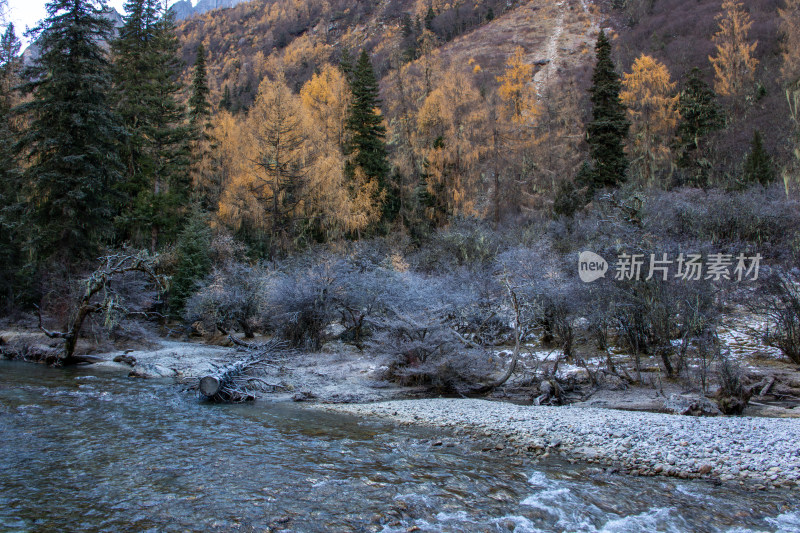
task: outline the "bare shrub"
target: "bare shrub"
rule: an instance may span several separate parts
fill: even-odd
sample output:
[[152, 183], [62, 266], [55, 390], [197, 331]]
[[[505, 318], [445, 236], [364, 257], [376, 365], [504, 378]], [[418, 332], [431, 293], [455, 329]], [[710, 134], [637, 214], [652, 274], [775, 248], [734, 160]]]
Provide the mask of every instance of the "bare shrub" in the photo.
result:
[[334, 299], [342, 290], [338, 280], [334, 262], [329, 259], [318, 264], [307, 267], [296, 267], [276, 275], [268, 285], [265, 297], [265, 315], [271, 329], [278, 335], [289, 342], [292, 347], [312, 351], [319, 350], [325, 339], [325, 331], [335, 318]]
[[701, 242], [730, 245], [758, 245], [763, 256], [782, 257], [793, 252], [793, 246], [797, 239], [800, 217], [797, 202], [787, 200], [781, 191], [757, 188], [742, 192], [704, 191], [691, 189], [658, 193], [648, 198], [645, 207], [644, 228], [651, 232], [673, 238], [680, 242]]
[[454, 221], [449, 227], [439, 230], [431, 236], [430, 241], [424, 244], [413, 258], [417, 268], [425, 272], [435, 272], [452, 271], [460, 267], [481, 268], [491, 263], [503, 246], [503, 240], [498, 233], [490, 229], [487, 223], [478, 220], [468, 219]]
[[762, 333], [762, 339], [765, 344], [777, 348], [790, 360], [796, 364], [800, 364], [800, 292], [796, 275], [776, 273], [767, 278], [764, 282], [756, 300], [751, 306], [751, 310], [766, 317], [768, 321], [767, 328]]
[[572, 264], [554, 251], [548, 241], [541, 241], [535, 248], [515, 248], [501, 255], [499, 261], [521, 303], [520, 319], [523, 339], [533, 330], [540, 332], [542, 344], [555, 346], [562, 351], [565, 358], [571, 359], [574, 354], [575, 330], [575, 322], [586, 312], [585, 299], [589, 291], [577, 283], [574, 273], [570, 274], [564, 271], [567, 264]]
[[371, 351], [386, 354], [389, 358], [389, 367], [385, 377], [405, 385], [427, 386], [444, 393], [453, 393], [468, 389], [489, 373], [488, 358], [480, 347], [457, 331], [459, 324], [460, 310], [476, 306], [475, 293], [471, 287], [463, 285], [456, 287], [451, 280], [407, 272], [395, 275], [384, 296], [386, 304], [382, 312], [370, 318], [370, 323], [374, 333], [369, 342]]
[[262, 325], [260, 320], [261, 312], [264, 302], [265, 290], [272, 274], [264, 267], [235, 262], [228, 262], [223, 266], [214, 269], [206, 284], [187, 301], [184, 316], [188, 321], [193, 323], [200, 321], [207, 331], [220, 330], [224, 335], [237, 326], [247, 338], [252, 338], [256, 330]]
[[743, 375], [741, 369], [730, 357], [730, 353], [719, 352], [717, 366], [719, 385], [719, 389], [717, 395], [717, 403], [721, 411], [727, 415], [741, 415], [746, 407], [751, 396], [751, 391], [743, 384]]
[[658, 357], [668, 377], [674, 377], [686, 368], [687, 353], [691, 342], [701, 335], [713, 329], [717, 323], [719, 311], [714, 298], [714, 287], [709, 283], [699, 281], [693, 282], [665, 281], [655, 278], [647, 281], [642, 280], [616, 283], [611, 289], [611, 304], [610, 310], [623, 343], [634, 355], [637, 372], [640, 372], [640, 355], [653, 355]]

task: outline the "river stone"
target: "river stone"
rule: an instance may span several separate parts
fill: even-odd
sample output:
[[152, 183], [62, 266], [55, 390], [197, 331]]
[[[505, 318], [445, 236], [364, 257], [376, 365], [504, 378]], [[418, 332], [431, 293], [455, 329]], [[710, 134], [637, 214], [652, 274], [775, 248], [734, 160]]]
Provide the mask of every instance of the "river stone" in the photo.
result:
[[136, 358], [129, 355], [125, 354], [123, 355], [119, 355], [114, 357], [113, 361], [118, 363], [122, 363], [126, 364], [130, 366], [135, 366], [136, 362]]
[[129, 374], [130, 377], [153, 378], [159, 378], [172, 377], [176, 374], [175, 370], [156, 364], [143, 363], [145, 364], [137, 364]]
[[703, 397], [694, 397], [672, 394], [669, 399], [665, 401], [664, 408], [668, 411], [674, 414], [693, 416], [718, 416], [722, 414], [716, 404], [707, 398]]
[[93, 369], [108, 371], [118, 371], [127, 372], [131, 370], [131, 366], [123, 363], [108, 361], [102, 361], [100, 362], [91, 364], [90, 367]]

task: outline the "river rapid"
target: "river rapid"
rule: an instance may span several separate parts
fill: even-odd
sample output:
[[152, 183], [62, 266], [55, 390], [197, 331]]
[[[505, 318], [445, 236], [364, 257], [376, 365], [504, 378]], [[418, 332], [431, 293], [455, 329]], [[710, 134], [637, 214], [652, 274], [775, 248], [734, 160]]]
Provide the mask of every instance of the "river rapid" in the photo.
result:
[[787, 490], [753, 491], [734, 485], [663, 478], [641, 478], [600, 472], [595, 468], [554, 459], [538, 463], [498, 452], [481, 451], [481, 444], [424, 428], [413, 428], [321, 411], [290, 403], [261, 403], [233, 406], [205, 404], [168, 381], [134, 379], [80, 368], [58, 369], [0, 360], [0, 531], [199, 531], [392, 532], [419, 531], [489, 532], [636, 532], [640, 531], [755, 532], [800, 532], [800, 495]]

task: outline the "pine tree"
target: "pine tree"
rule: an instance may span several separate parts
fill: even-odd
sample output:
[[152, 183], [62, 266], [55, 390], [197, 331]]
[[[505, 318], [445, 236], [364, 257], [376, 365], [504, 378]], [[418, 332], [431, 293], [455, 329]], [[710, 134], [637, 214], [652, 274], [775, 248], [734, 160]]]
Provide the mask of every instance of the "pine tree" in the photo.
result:
[[200, 206], [195, 205], [191, 210], [184, 227], [178, 236], [175, 253], [176, 259], [175, 270], [170, 285], [169, 304], [172, 314], [178, 315], [183, 308], [187, 299], [195, 292], [198, 282], [207, 276], [211, 269], [211, 261], [210, 252], [212, 235], [207, 216]]
[[432, 6], [430, 6], [427, 11], [425, 17], [425, 27], [426, 29], [431, 31], [433, 30], [432, 23], [436, 16]]
[[172, 11], [160, 6], [153, 0], [129, 0], [126, 6], [127, 15], [119, 37], [113, 44], [115, 87], [118, 108], [130, 133], [126, 147], [127, 176], [125, 190], [131, 200], [120, 221], [125, 236], [155, 249], [160, 243], [174, 238], [186, 212], [190, 189], [190, 151], [191, 127], [185, 121], [185, 109], [178, 99], [182, 87], [176, 80], [181, 65], [177, 57], [178, 46]]
[[215, 142], [211, 135], [211, 105], [208, 100], [209, 90], [206, 74], [205, 51], [201, 43], [197, 51], [197, 56], [194, 66], [194, 73], [192, 85], [192, 93], [188, 102], [190, 122], [192, 129], [192, 188], [202, 208], [208, 211], [216, 211], [219, 198], [219, 188], [213, 161], [213, 152], [216, 148]]
[[687, 169], [701, 169], [702, 165], [699, 160], [702, 149], [702, 139], [712, 132], [720, 129], [723, 125], [723, 114], [717, 102], [717, 97], [712, 88], [702, 79], [700, 70], [695, 67], [689, 74], [684, 87], [679, 96], [679, 110], [681, 118], [677, 129], [678, 147], [678, 166]]
[[353, 77], [355, 68], [353, 64], [353, 59], [349, 49], [350, 48], [344, 47], [341, 52], [341, 57], [339, 63], [339, 68], [347, 79], [349, 83], [353, 83]]
[[557, 216], [564, 216], [570, 218], [582, 207], [582, 197], [578, 188], [572, 180], [567, 179], [561, 182], [553, 203], [553, 213]]
[[777, 174], [775, 166], [771, 156], [765, 149], [760, 132], [755, 129], [751, 143], [751, 149], [745, 160], [743, 167], [742, 180], [745, 185], [749, 185], [758, 183], [765, 186], [775, 181]]
[[17, 169], [13, 147], [18, 133], [15, 121], [11, 111], [16, 99], [16, 88], [20, 81], [19, 74], [22, 64], [19, 55], [21, 44], [16, 35], [13, 23], [9, 23], [0, 40], [0, 221], [9, 208], [17, 205], [16, 198], [20, 190]]
[[[16, 81], [16, 77], [21, 66], [21, 59], [19, 55], [21, 48], [21, 44], [16, 34], [14, 24], [9, 23], [5, 31], [0, 39], [0, 73], [5, 83]], [[11, 86], [4, 85], [2, 89], [11, 89]], [[4, 95], [9, 94], [4, 91]]]
[[361, 172], [367, 181], [377, 181], [379, 194], [386, 191], [386, 180], [389, 170], [387, 150], [385, 139], [386, 131], [380, 111], [379, 88], [370, 59], [366, 51], [362, 52], [354, 69], [351, 86], [352, 98], [347, 124], [347, 128], [351, 135], [346, 150], [348, 156], [347, 175], [352, 179], [357, 172]]
[[42, 52], [25, 76], [30, 81], [23, 88], [33, 98], [16, 109], [30, 120], [19, 146], [30, 163], [25, 172], [24, 180], [28, 185], [33, 227], [29, 235], [31, 254], [40, 261], [58, 254], [65, 263], [90, 256], [111, 236], [111, 222], [116, 210], [118, 198], [113, 192], [121, 180], [123, 168], [119, 154], [124, 128], [117, 114], [110, 109], [108, 98], [111, 87], [110, 65], [100, 42], [111, 37], [112, 24], [91, 0], [53, 0], [46, 6], [48, 17], [33, 31]]
[[220, 100], [218, 105], [219, 109], [225, 110], [231, 112], [233, 104], [229, 84], [225, 84], [223, 91], [223, 95]]
[[593, 163], [593, 182], [590, 187], [590, 191], [605, 187], [616, 186], [625, 180], [628, 162], [624, 152], [625, 141], [630, 125], [626, 117], [626, 110], [620, 99], [621, 83], [611, 58], [611, 44], [602, 30], [596, 44], [596, 56], [597, 60], [592, 79], [593, 84], [590, 90], [592, 105], [592, 120], [587, 128], [590, 155]]
[[9, 23], [0, 41], [0, 306], [8, 308], [13, 305], [17, 291], [22, 282], [20, 275], [23, 259], [21, 243], [24, 226], [24, 204], [21, 192], [19, 165], [13, 147], [19, 132], [10, 110], [15, 102], [16, 96], [14, 88], [18, 85], [21, 61], [18, 56], [21, 45], [15, 33], [13, 23]]
[[206, 68], [205, 53], [204, 46], [200, 44], [197, 50], [197, 56], [194, 66], [194, 74], [192, 84], [192, 93], [188, 103], [190, 120], [193, 124], [198, 125], [204, 128], [208, 128], [211, 111], [211, 106], [208, 100], [210, 91], [208, 86]]

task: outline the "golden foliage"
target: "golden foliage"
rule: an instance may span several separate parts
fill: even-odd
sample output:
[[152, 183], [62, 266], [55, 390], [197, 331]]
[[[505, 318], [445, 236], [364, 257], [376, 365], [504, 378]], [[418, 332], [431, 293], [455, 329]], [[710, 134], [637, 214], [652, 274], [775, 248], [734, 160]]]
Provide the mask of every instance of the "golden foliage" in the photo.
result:
[[347, 81], [341, 70], [327, 63], [319, 73], [315, 74], [301, 89], [300, 95], [304, 108], [308, 111], [308, 115], [322, 132], [326, 142], [331, 142], [343, 147], [345, 140], [345, 124], [351, 97], [350, 89]]
[[742, 96], [753, 80], [755, 69], [759, 62], [752, 56], [757, 46], [757, 42], [748, 43], [748, 32], [753, 23], [740, 0], [724, 0], [722, 4], [722, 11], [717, 17], [719, 25], [719, 31], [714, 35], [713, 39], [716, 44], [716, 56], [708, 56], [714, 68], [716, 75], [715, 89], [720, 95], [738, 97]]
[[235, 228], [239, 228], [244, 224], [255, 230], [267, 230], [272, 238], [284, 242], [292, 233], [292, 226], [302, 208], [302, 195], [308, 163], [305, 156], [305, 146], [308, 138], [303, 124], [299, 98], [291, 92], [281, 75], [272, 80], [267, 78], [261, 83], [255, 103], [242, 125], [242, 138], [238, 139], [238, 147], [233, 149], [230, 181], [226, 183], [220, 204], [219, 214], [221, 219]]
[[532, 78], [533, 66], [524, 61], [524, 49], [519, 45], [508, 59], [504, 75], [497, 77], [497, 81], [501, 84], [498, 90], [501, 98], [508, 106], [508, 115], [512, 121], [519, 123], [527, 122], [536, 115], [536, 99], [532, 89]]
[[632, 143], [628, 146], [633, 157], [632, 165], [646, 184], [653, 185], [657, 169], [670, 159], [670, 144], [679, 119], [678, 103], [679, 97], [676, 93], [676, 83], [671, 81], [670, 74], [666, 66], [649, 55], [642, 54], [635, 61], [630, 72], [623, 76], [620, 99], [627, 108], [631, 126]]
[[220, 221], [232, 228], [256, 236], [267, 233], [276, 245], [287, 247], [300, 238], [309, 224], [324, 232], [329, 237], [339, 237], [348, 233], [357, 234], [380, 219], [382, 200], [378, 185], [357, 174], [349, 183], [344, 174], [345, 160], [341, 148], [344, 141], [344, 125], [350, 96], [346, 80], [339, 71], [327, 64], [321, 72], [308, 81], [298, 96], [291, 92], [282, 75], [262, 81], [255, 103], [246, 117], [238, 118], [222, 111], [216, 118], [212, 132], [219, 145], [216, 163], [223, 189], [218, 212]]
[[426, 186], [434, 205], [427, 207], [427, 217], [441, 224], [451, 216], [467, 216], [477, 213], [476, 197], [479, 178], [478, 162], [485, 151], [486, 143], [484, 126], [487, 119], [486, 106], [471, 78], [460, 70], [450, 68], [443, 75], [437, 87], [424, 99], [417, 116], [417, 133], [420, 137], [421, 158], [425, 163]]

